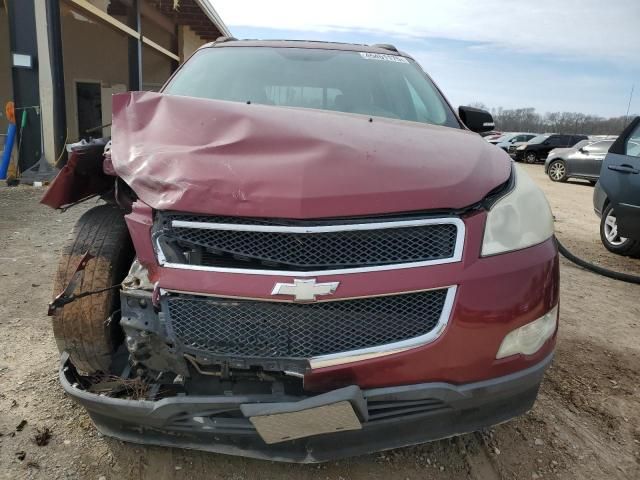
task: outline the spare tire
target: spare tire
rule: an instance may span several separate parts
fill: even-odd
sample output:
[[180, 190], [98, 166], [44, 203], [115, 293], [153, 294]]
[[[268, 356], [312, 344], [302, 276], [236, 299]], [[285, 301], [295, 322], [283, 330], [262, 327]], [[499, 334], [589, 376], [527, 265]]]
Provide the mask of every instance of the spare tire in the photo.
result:
[[[134, 252], [129, 233], [121, 210], [113, 205], [100, 205], [89, 210], [80, 217], [72, 231], [63, 249], [54, 283], [54, 296], [65, 289], [84, 254], [88, 251], [95, 257], [88, 262], [81, 280], [73, 293], [75, 294], [103, 289], [119, 284], [125, 277], [133, 260]], [[59, 351], [67, 351], [75, 367], [84, 373], [91, 374], [109, 371], [113, 353], [124, 338], [119, 325], [119, 289], [113, 289], [104, 292], [84, 297], [57, 309], [53, 316], [53, 331]]]

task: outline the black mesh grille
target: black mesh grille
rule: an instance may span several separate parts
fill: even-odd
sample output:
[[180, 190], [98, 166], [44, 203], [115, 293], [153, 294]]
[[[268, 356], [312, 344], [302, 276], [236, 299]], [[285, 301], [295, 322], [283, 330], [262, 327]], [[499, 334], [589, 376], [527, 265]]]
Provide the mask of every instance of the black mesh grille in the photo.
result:
[[[209, 266], [228, 266], [242, 268], [309, 270], [335, 269], [408, 263], [446, 259], [454, 256], [458, 226], [449, 223], [369, 230], [350, 230], [320, 233], [292, 233], [220, 230], [175, 227], [165, 226], [165, 242], [170, 239], [189, 252], [188, 263]], [[189, 221], [206, 221], [212, 223], [239, 223], [236, 218], [214, 217], [190, 217]], [[241, 222], [248, 225], [267, 225], [263, 220]]]
[[382, 345], [421, 336], [431, 331], [438, 323], [445, 301], [447, 289], [381, 297], [302, 304], [245, 300], [237, 300], [181, 295], [171, 296], [164, 300], [171, 328], [178, 344], [185, 349], [219, 354], [277, 358], [304, 358]]

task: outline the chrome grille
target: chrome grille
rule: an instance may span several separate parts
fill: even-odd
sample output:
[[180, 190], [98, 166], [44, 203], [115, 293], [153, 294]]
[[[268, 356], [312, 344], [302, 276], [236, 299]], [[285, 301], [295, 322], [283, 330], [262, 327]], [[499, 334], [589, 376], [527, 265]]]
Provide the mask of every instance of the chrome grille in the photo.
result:
[[377, 297], [320, 302], [307, 304], [229, 299], [177, 294], [166, 296], [163, 300], [163, 308], [178, 346], [185, 351], [190, 351], [222, 355], [231, 355], [274, 358], [311, 358], [324, 355], [346, 352], [399, 342], [428, 334], [437, 326], [442, 316], [448, 289], [435, 290]]
[[388, 221], [381, 223], [373, 222], [354, 224], [275, 225], [264, 220], [170, 214], [162, 217], [161, 244], [177, 250], [177, 257], [184, 256], [178, 261], [169, 263], [184, 263], [197, 266], [268, 270], [313, 271], [395, 265], [411, 263], [441, 263], [458, 260], [461, 250], [459, 230], [462, 223], [457, 219], [421, 219], [414, 221]]

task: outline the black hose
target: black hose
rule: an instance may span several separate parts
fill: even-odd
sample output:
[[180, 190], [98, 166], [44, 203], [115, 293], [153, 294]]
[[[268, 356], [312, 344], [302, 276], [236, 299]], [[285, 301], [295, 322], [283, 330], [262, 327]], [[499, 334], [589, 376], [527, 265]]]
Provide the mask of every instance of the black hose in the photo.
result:
[[562, 255], [572, 262], [588, 270], [606, 277], [629, 283], [640, 284], [640, 276], [618, 272], [604, 268], [588, 262], [576, 256], [572, 253], [556, 238], [559, 251]]

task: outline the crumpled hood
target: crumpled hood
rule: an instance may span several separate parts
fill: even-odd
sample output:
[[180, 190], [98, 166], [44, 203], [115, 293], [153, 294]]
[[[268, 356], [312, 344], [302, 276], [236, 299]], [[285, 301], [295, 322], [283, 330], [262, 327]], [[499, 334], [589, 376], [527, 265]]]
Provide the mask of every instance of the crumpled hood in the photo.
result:
[[509, 178], [510, 158], [472, 132], [403, 121], [307, 109], [290, 108], [173, 96], [148, 92], [130, 92], [114, 96], [111, 158], [113, 169], [136, 193], [142, 201], [155, 209], [210, 214], [300, 219], [370, 215], [438, 209], [459, 209], [479, 201], [491, 190]]

